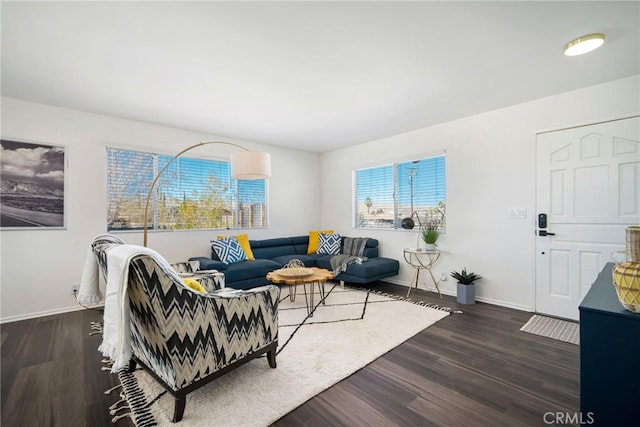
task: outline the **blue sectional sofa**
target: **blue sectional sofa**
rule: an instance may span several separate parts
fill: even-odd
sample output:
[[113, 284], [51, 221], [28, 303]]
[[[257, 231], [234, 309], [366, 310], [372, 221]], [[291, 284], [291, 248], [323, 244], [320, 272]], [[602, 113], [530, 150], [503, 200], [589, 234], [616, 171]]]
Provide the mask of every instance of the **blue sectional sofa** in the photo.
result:
[[[249, 241], [255, 260], [247, 260], [230, 264], [226, 264], [220, 260], [212, 248], [211, 257], [193, 257], [188, 260], [199, 260], [201, 270], [217, 270], [225, 274], [226, 287], [240, 289], [247, 289], [268, 284], [266, 274], [283, 266], [293, 259], [299, 259], [308, 267], [318, 267], [331, 270], [330, 262], [332, 255], [325, 255], [314, 253], [308, 254], [309, 235]], [[346, 270], [334, 278], [337, 280], [351, 283], [366, 284], [397, 275], [399, 270], [399, 261], [378, 256], [378, 239], [368, 239], [363, 255], [368, 260], [360, 264], [350, 264]], [[344, 244], [344, 236], [341, 243]]]

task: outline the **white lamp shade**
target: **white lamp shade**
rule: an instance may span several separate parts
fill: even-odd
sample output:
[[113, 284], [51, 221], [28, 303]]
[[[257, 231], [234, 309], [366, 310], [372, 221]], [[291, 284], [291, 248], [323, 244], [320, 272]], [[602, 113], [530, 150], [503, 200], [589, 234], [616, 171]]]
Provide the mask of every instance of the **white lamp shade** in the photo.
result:
[[271, 158], [269, 153], [250, 151], [240, 151], [231, 154], [231, 172], [234, 179], [251, 180], [266, 179], [271, 177]]

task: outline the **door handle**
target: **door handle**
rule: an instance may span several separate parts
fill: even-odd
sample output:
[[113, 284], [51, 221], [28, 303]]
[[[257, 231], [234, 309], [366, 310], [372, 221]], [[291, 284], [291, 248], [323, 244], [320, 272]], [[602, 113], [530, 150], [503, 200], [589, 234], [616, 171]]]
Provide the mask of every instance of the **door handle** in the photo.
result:
[[549, 232], [548, 232], [545, 230], [539, 230], [538, 234], [540, 235], [538, 236], [555, 236], [555, 233]]

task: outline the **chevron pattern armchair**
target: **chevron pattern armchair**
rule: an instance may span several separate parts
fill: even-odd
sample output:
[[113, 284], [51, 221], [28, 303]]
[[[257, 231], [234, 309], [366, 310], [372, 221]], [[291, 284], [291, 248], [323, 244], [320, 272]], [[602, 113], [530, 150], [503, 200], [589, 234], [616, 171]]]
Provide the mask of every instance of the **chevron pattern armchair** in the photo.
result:
[[[278, 334], [278, 315], [279, 287], [270, 285], [248, 290], [219, 289], [205, 294], [192, 291], [166, 269], [171, 266], [161, 264], [149, 256], [143, 255], [131, 259], [127, 289], [130, 312], [131, 341], [133, 357], [128, 370], [133, 370], [138, 362], [172, 394], [175, 400], [173, 422], [181, 421], [184, 412], [187, 394], [247, 362], [266, 353], [268, 363], [271, 368], [276, 368], [276, 353]], [[107, 274], [105, 253], [116, 241], [94, 241], [92, 247], [103, 274]]]

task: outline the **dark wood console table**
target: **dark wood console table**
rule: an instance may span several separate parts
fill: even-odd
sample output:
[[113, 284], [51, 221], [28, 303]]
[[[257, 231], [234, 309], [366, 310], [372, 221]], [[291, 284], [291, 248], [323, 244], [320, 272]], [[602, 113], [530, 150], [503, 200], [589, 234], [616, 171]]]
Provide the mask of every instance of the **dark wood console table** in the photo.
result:
[[593, 419], [593, 425], [610, 426], [622, 426], [637, 422], [639, 416], [640, 382], [640, 314], [633, 313], [623, 308], [618, 299], [613, 285], [612, 272], [614, 263], [608, 263], [601, 272], [580, 305], [580, 408], [583, 419]]

